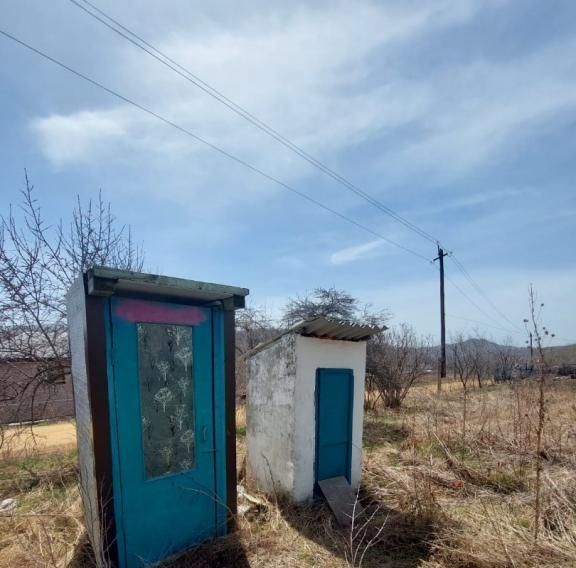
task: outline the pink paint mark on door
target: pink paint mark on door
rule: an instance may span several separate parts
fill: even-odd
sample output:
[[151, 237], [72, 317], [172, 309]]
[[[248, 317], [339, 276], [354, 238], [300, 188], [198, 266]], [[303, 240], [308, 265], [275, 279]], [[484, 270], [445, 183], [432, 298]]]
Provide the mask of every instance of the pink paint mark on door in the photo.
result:
[[205, 321], [206, 317], [202, 309], [192, 306], [166, 304], [135, 299], [120, 299], [116, 306], [115, 312], [118, 317], [127, 321], [134, 322], [162, 323], [167, 324], [180, 324], [197, 325]]

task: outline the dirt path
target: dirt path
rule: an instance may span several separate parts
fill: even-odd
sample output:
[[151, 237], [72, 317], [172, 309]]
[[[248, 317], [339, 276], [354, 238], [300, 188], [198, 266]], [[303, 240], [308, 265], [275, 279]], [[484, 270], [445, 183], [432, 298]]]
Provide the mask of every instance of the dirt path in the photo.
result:
[[[58, 448], [76, 446], [76, 434], [75, 423], [72, 421], [64, 421], [62, 422], [36, 425], [32, 427], [32, 433], [29, 428], [22, 430], [18, 435], [10, 436], [10, 447], [11, 451], [19, 451], [31, 449], [46, 450]], [[14, 429], [12, 433], [16, 434], [18, 430]]]

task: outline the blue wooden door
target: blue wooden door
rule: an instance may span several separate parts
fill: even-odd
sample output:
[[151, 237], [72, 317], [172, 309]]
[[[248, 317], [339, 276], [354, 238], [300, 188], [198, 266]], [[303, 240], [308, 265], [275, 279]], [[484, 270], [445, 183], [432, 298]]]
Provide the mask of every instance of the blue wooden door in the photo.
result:
[[353, 377], [353, 371], [348, 369], [318, 369], [316, 380], [316, 443], [315, 482], [339, 476], [346, 477], [350, 483], [352, 439], [352, 415], [354, 382]]
[[212, 309], [124, 298], [111, 298], [109, 328], [110, 394], [114, 454], [113, 458], [115, 506], [120, 566], [128, 568], [145, 566], [215, 535], [221, 527], [217, 526], [223, 496], [218, 496], [216, 477], [225, 473], [217, 470], [216, 455], [218, 451], [215, 421], [225, 418], [215, 414], [214, 393], [213, 320]]

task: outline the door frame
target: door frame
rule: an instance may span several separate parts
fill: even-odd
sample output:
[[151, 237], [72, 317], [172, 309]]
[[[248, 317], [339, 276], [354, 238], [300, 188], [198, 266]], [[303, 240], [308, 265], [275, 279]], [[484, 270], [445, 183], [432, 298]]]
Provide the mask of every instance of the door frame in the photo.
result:
[[[226, 311], [219, 306], [204, 306], [171, 298], [153, 297], [142, 297], [129, 294], [116, 294], [107, 299], [105, 313], [108, 374], [107, 380], [110, 428], [111, 462], [109, 466], [113, 489], [113, 505], [116, 529], [116, 553], [119, 567], [125, 565], [128, 553], [124, 531], [123, 497], [120, 452], [118, 434], [116, 392], [113, 350], [114, 332], [112, 312], [113, 300], [136, 299], [153, 303], [165, 303], [177, 305], [194, 305], [209, 311], [211, 353], [208, 356], [211, 375], [212, 407], [212, 445], [216, 451], [213, 457], [212, 470], [214, 478], [215, 507], [214, 527], [207, 540], [225, 535], [231, 527], [231, 511], [236, 509], [236, 461], [229, 461], [230, 445], [235, 449], [236, 443], [235, 421], [231, 431], [227, 427], [230, 413], [235, 419], [235, 401], [232, 397], [232, 406], [228, 404], [230, 385], [235, 386], [235, 380], [230, 381], [228, 373], [230, 365], [225, 351], [226, 325]], [[234, 491], [231, 495], [228, 490], [233, 479]], [[233, 325], [235, 312], [231, 312]], [[234, 371], [234, 361], [232, 361], [232, 371]]]
[[321, 397], [320, 381], [321, 375], [326, 372], [341, 374], [345, 374], [350, 378], [349, 385], [348, 422], [348, 435], [349, 443], [347, 449], [347, 458], [346, 477], [349, 483], [351, 483], [351, 473], [353, 434], [354, 387], [355, 378], [353, 369], [349, 368], [331, 368], [324, 367], [316, 369], [315, 388], [315, 422], [314, 426], [315, 430], [315, 445], [314, 468], [314, 486], [316, 491], [318, 480], [320, 433], [320, 418], [319, 414], [320, 410], [320, 395]]

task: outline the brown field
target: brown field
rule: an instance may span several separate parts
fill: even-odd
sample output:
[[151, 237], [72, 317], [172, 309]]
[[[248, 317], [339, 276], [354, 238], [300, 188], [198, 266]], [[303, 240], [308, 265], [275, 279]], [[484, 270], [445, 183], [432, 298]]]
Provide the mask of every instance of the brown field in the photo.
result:
[[2, 448], [3, 452], [11, 455], [11, 456], [33, 452], [43, 452], [47, 450], [51, 450], [62, 449], [67, 447], [71, 448], [76, 446], [76, 432], [74, 420], [66, 420], [64, 421], [41, 424], [30, 426], [8, 428], [5, 434], [6, 438], [6, 442]]
[[[329, 567], [350, 566], [416, 568], [576, 567], [576, 381], [550, 381], [546, 387], [547, 416], [540, 459], [543, 467], [541, 519], [535, 543], [534, 507], [535, 455], [538, 389], [536, 383], [490, 386], [470, 391], [465, 401], [460, 386], [452, 383], [437, 397], [432, 379], [414, 387], [401, 409], [393, 412], [381, 409], [366, 416], [364, 474], [360, 497], [369, 515], [358, 521], [354, 533], [337, 528], [327, 508], [321, 503], [304, 507], [291, 506], [272, 496], [261, 496], [243, 480], [244, 432], [244, 411], [238, 410], [238, 456], [240, 481], [259, 502], [239, 519], [236, 533], [192, 551], [166, 566], [179, 567], [223, 566], [248, 567]], [[0, 498], [15, 497], [19, 506], [0, 517], [0, 567], [63, 566], [85, 568], [93, 565], [82, 527], [74, 450], [56, 452], [29, 452], [29, 456], [4, 459], [0, 467]]]

